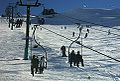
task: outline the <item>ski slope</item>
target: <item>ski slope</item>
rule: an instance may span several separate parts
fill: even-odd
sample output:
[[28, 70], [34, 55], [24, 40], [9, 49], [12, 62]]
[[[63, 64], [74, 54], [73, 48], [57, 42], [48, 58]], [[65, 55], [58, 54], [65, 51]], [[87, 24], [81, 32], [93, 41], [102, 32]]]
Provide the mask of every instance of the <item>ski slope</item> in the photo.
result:
[[[0, 26], [0, 31], [1, 35], [0, 36], [1, 40], [0, 45], [1, 45], [0, 50], [0, 59], [1, 57], [0, 66], [0, 70], [1, 74], [0, 81], [120, 81], [120, 62], [118, 62], [107, 57], [99, 54], [89, 49], [83, 47], [82, 49], [83, 49], [82, 53], [84, 61], [84, 67], [73, 67], [69, 67], [68, 58], [66, 57], [61, 57], [61, 53], [60, 48], [63, 44], [64, 45], [68, 48], [71, 42], [71, 41], [64, 38], [53, 33], [53, 32], [55, 32], [72, 40], [76, 39], [79, 33], [79, 30], [77, 25], [44, 25], [38, 26], [38, 27], [35, 34], [37, 41], [42, 45], [43, 45], [46, 50], [48, 54], [48, 67], [49, 68], [45, 69], [44, 74], [36, 74], [33, 78], [30, 72], [30, 60], [22, 60], [24, 55], [25, 39], [24, 41], [25, 35], [25, 31], [26, 27], [25, 22], [22, 27], [23, 28], [14, 28], [14, 30], [10, 30], [10, 28], [8, 28], [8, 25], [5, 19], [1, 19]], [[119, 52], [120, 48], [120, 32], [119, 30], [98, 26], [92, 26], [91, 28], [83, 27], [82, 33], [81, 35], [83, 43], [82, 44], [107, 55], [114, 58], [118, 60], [120, 60]], [[37, 48], [32, 48], [32, 55], [33, 54], [44, 54], [43, 50], [39, 47]], [[71, 51], [73, 48], [76, 52], [81, 50], [81, 46], [77, 44], [74, 43], [72, 46]], [[89, 29], [90, 31], [87, 38], [84, 38], [85, 32], [86, 34], [86, 29]], [[34, 24], [33, 23], [30, 27], [30, 37], [32, 37], [32, 32], [33, 32], [32, 28]], [[31, 41], [29, 47], [29, 56], [31, 56]], [[108, 31], [110, 29], [112, 34], [108, 35], [107, 31]], [[75, 33], [75, 37], [72, 37], [72, 32], [74, 31]], [[33, 47], [35, 44], [33, 40], [32, 47]], [[48, 29], [52, 31], [54, 31], [52, 32], [51, 32], [45, 29]], [[101, 32], [105, 30], [107, 32]], [[120, 28], [118, 25], [117, 28]], [[114, 35], [114, 34], [118, 34], [119, 35]], [[67, 50], [66, 54], [69, 51]], [[63, 28], [66, 27], [66, 29]], [[102, 31], [98, 31], [101, 30], [103, 30]], [[81, 40], [80, 38], [79, 41]]]
[[[119, 62], [117, 62], [108, 58], [104, 56], [94, 52], [88, 49], [84, 48], [83, 47], [83, 52], [82, 54], [84, 59], [85, 67], [79, 67], [81, 68], [73, 67], [72, 69], [73, 71], [77, 69], [79, 71], [75, 71], [75, 73], [72, 73], [74, 75], [70, 77], [74, 78], [70, 81], [82, 81], [87, 80], [90, 75], [91, 79], [90, 81], [119, 81], [119, 72], [118, 70], [120, 69], [119, 64]], [[109, 35], [106, 33], [97, 30], [91, 29], [94, 28], [108, 31], [109, 28], [105, 28], [99, 27], [93, 26], [95, 27], [89, 28], [90, 32], [87, 38], [85, 40], [83, 37], [83, 44], [92, 48], [99, 51], [100, 52], [110, 56], [119, 60], [120, 58], [118, 55], [119, 55], [119, 45], [120, 47], [119, 40], [119, 36]], [[54, 49], [59, 53], [57, 54], [60, 59], [61, 54], [60, 52], [60, 48], [63, 44], [64, 45], [68, 47], [70, 45], [71, 41], [65, 39], [59, 36], [54, 34], [54, 33], [49, 32], [43, 28], [41, 31], [39, 27], [36, 32], [36, 36], [38, 36], [38, 42], [39, 40], [41, 44], [49, 47]], [[62, 29], [60, 28], [66, 26], [64, 25], [57, 26], [53, 25], [46, 25], [42, 26], [44, 27], [60, 34], [73, 40], [75, 40], [75, 38], [77, 38], [78, 34], [78, 29], [76, 25], [66, 25], [67, 29]], [[73, 49], [76, 51], [80, 51], [80, 46], [74, 43], [71, 49], [71, 50]], [[76, 32], [76, 36], [77, 37], [72, 37], [72, 32], [74, 31]], [[67, 57], [65, 61], [67, 63], [63, 65], [68, 65], [65, 67], [69, 67]], [[82, 36], [84, 35], [86, 31], [86, 26], [83, 30]], [[62, 63], [56, 63], [55, 61], [55, 64], [59, 64], [58, 70], [59, 69], [63, 69], [61, 68], [63, 67], [59, 68], [60, 67]], [[117, 33], [119, 33], [115, 31], [117, 30], [112, 30], [111, 32]], [[51, 55], [47, 57], [50, 58], [51, 56]], [[78, 76], [78, 78], [76, 77], [75, 79], [75, 76]], [[70, 73], [68, 72], [64, 71], [67, 73]], [[70, 67], [68, 70], [71, 69]], [[66, 81], [66, 79], [63, 80]], [[59, 60], [57, 57], [56, 58]], [[64, 70], [66, 70], [65, 68]], [[69, 72], [71, 73], [71, 71]], [[49, 63], [49, 60], [48, 61]], [[56, 65], [55, 66], [56, 68]], [[117, 65], [119, 66], [116, 66]]]

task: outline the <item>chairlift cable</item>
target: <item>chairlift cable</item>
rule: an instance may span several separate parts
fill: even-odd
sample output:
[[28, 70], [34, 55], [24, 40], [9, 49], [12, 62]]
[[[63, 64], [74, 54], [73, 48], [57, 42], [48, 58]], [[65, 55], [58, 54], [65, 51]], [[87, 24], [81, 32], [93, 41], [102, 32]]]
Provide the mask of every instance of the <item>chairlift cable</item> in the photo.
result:
[[[84, 47], [93, 51], [99, 54], [109, 58], [114, 60], [115, 61], [120, 62], [120, 60], [118, 60], [108, 55], [102, 53], [89, 47], [84, 45], [79, 42], [74, 42], [76, 43], [83, 46]], [[42, 26], [39, 27], [43, 27], [42, 28], [49, 31], [59, 36], [64, 38], [73, 42], [74, 41], [64, 36], [53, 31]]]

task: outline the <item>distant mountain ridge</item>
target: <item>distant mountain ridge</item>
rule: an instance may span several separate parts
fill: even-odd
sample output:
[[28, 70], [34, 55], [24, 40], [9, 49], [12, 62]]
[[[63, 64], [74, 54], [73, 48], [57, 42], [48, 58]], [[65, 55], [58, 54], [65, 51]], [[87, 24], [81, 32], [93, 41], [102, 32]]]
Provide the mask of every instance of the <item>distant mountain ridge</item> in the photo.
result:
[[64, 13], [67, 15], [74, 18], [89, 22], [93, 23], [106, 25], [111, 26], [116, 26], [120, 25], [119, 21], [120, 23], [120, 9], [93, 9], [87, 8], [89, 9], [82, 9], [80, 8], [78, 9]]
[[[84, 9], [78, 8], [80, 9], [77, 9], [66, 12], [55, 15], [51, 18], [45, 18], [46, 22], [45, 22], [46, 24], [61, 25], [68, 25], [73, 24], [77, 22], [78, 23], [83, 23], [89, 22], [103, 25], [112, 26], [119, 26], [120, 24], [120, 9], [95, 9], [87, 8], [89, 9]], [[85, 21], [87, 22], [82, 22], [79, 20]], [[88, 24], [90, 23], [86, 23]], [[35, 20], [34, 21], [35, 23]]]

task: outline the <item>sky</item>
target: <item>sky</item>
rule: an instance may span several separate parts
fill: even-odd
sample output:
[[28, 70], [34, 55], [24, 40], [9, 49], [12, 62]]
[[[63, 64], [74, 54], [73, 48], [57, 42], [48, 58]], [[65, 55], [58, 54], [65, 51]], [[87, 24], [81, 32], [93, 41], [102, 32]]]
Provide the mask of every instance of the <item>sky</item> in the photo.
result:
[[[55, 9], [55, 11], [59, 12], [63, 12], [79, 8], [110, 8], [108, 9], [115, 8], [120, 8], [120, 0], [39, 0], [40, 3], [45, 4], [43, 5], [47, 8], [51, 8]], [[20, 0], [0, 0], [0, 14], [4, 12], [4, 10], [9, 3], [16, 2]], [[41, 5], [39, 8], [32, 8], [31, 14], [40, 14], [42, 10], [42, 9]], [[20, 12], [25, 13], [25, 10], [20, 10]], [[22, 9], [26, 9], [24, 8], [22, 7]]]

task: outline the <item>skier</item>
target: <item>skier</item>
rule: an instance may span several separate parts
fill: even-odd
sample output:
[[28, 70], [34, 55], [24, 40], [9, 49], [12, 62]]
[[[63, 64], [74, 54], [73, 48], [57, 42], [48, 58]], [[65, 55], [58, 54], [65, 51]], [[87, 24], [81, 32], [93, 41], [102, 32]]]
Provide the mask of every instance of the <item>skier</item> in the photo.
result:
[[79, 51], [77, 51], [76, 59], [77, 67], [79, 67], [79, 62], [81, 62], [81, 65], [84, 66], [83, 62], [82, 55], [81, 56]]
[[64, 28], [65, 29], [67, 29], [66, 25]]
[[63, 29], [63, 27], [60, 28]]
[[111, 33], [109, 28], [108, 33], [109, 36]]
[[70, 67], [72, 67], [72, 66], [73, 61], [75, 66], [75, 53], [73, 49], [69, 56]]
[[39, 63], [38, 57], [37, 59], [35, 55], [34, 54], [31, 60], [31, 73], [34, 77], [34, 70], [35, 68], [35, 73], [37, 73], [38, 69], [38, 61]]
[[39, 62], [39, 73], [42, 74], [44, 70], [45, 58], [46, 57], [42, 56]]
[[19, 24], [19, 20], [18, 18], [16, 22], [15, 25], [16, 23], [16, 28], [18, 28]]
[[21, 19], [19, 20], [20, 28], [22, 26], [23, 22], [23, 20]]
[[89, 33], [86, 33], [84, 38], [87, 38], [88, 34]]
[[75, 36], [75, 32], [74, 31], [72, 37], [74, 37]]
[[89, 29], [87, 29], [87, 33], [89, 33]]
[[67, 57], [66, 54], [66, 47], [63, 45], [61, 48], [62, 53], [62, 57]]

